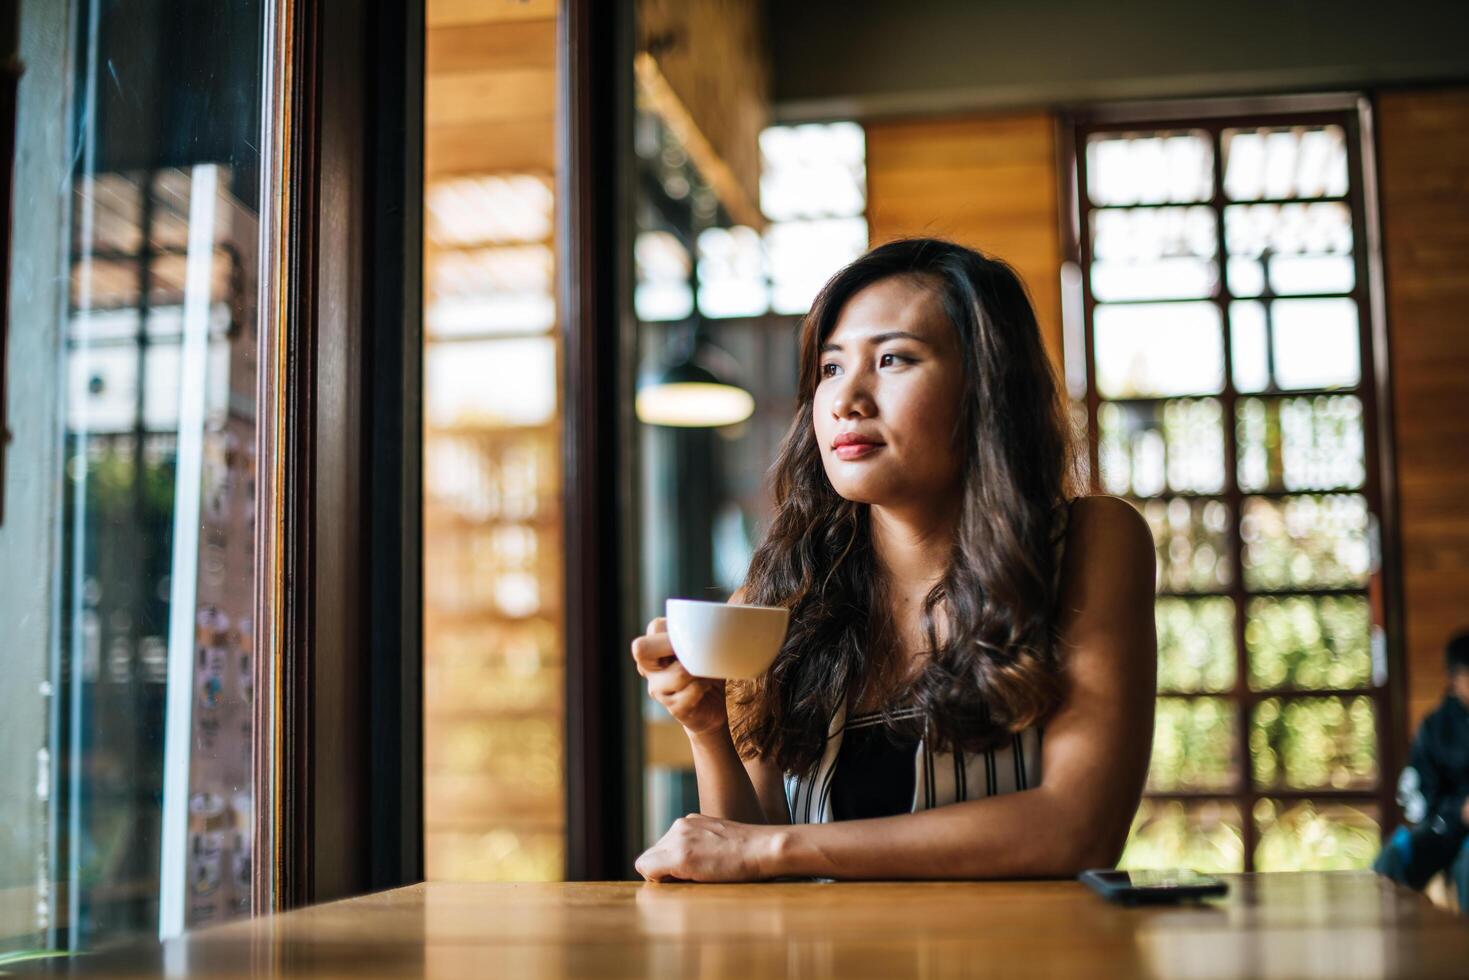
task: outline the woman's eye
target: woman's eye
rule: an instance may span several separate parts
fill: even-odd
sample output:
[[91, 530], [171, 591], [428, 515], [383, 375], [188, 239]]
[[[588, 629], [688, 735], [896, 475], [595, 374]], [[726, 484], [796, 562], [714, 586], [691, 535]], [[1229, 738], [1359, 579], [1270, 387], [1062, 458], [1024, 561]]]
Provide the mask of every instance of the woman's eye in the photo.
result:
[[881, 355], [879, 363], [881, 365], [886, 359], [891, 358], [895, 361], [905, 362], [909, 359], [893, 353], [885, 353]]

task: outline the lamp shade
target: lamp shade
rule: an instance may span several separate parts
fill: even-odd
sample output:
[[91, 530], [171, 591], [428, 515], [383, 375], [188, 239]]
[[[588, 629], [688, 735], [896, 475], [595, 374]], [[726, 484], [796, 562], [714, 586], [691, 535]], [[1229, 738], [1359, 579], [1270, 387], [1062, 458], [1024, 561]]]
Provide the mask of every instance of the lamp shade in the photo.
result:
[[716, 427], [737, 423], [751, 417], [754, 409], [754, 397], [746, 390], [723, 380], [712, 371], [698, 362], [700, 350], [696, 349], [693, 357], [680, 361], [638, 388], [635, 401], [635, 409], [638, 419], [647, 424], [687, 427]]

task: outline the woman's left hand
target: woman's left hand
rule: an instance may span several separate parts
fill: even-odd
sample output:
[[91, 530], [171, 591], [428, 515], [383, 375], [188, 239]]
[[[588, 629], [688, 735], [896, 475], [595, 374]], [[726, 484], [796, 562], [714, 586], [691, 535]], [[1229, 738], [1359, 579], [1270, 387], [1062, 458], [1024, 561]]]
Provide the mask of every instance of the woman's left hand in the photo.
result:
[[776, 876], [773, 865], [784, 827], [742, 823], [696, 814], [691, 814], [677, 820], [656, 844], [643, 853], [635, 863], [636, 870], [648, 881], [740, 882], [761, 880]]

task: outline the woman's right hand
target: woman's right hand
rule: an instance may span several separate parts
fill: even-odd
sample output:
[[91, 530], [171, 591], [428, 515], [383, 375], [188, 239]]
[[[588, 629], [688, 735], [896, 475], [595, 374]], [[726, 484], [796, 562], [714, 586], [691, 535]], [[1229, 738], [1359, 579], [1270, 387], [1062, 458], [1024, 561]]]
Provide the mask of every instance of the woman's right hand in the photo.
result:
[[666, 630], [666, 618], [658, 617], [650, 622], [646, 633], [632, 640], [631, 649], [639, 674], [647, 679], [649, 694], [667, 709], [691, 737], [708, 734], [728, 727], [724, 680], [693, 677], [677, 659]]

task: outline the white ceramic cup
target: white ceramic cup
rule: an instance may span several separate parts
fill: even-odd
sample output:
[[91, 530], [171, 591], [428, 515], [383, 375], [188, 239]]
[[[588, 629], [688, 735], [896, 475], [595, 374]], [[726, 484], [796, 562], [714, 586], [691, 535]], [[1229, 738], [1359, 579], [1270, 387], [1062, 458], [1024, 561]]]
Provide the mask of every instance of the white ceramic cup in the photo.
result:
[[756, 606], [671, 598], [666, 601], [667, 632], [674, 652], [685, 669], [695, 676], [710, 678], [745, 679], [756, 677], [769, 666], [782, 646], [788, 625], [789, 611], [782, 607]]

